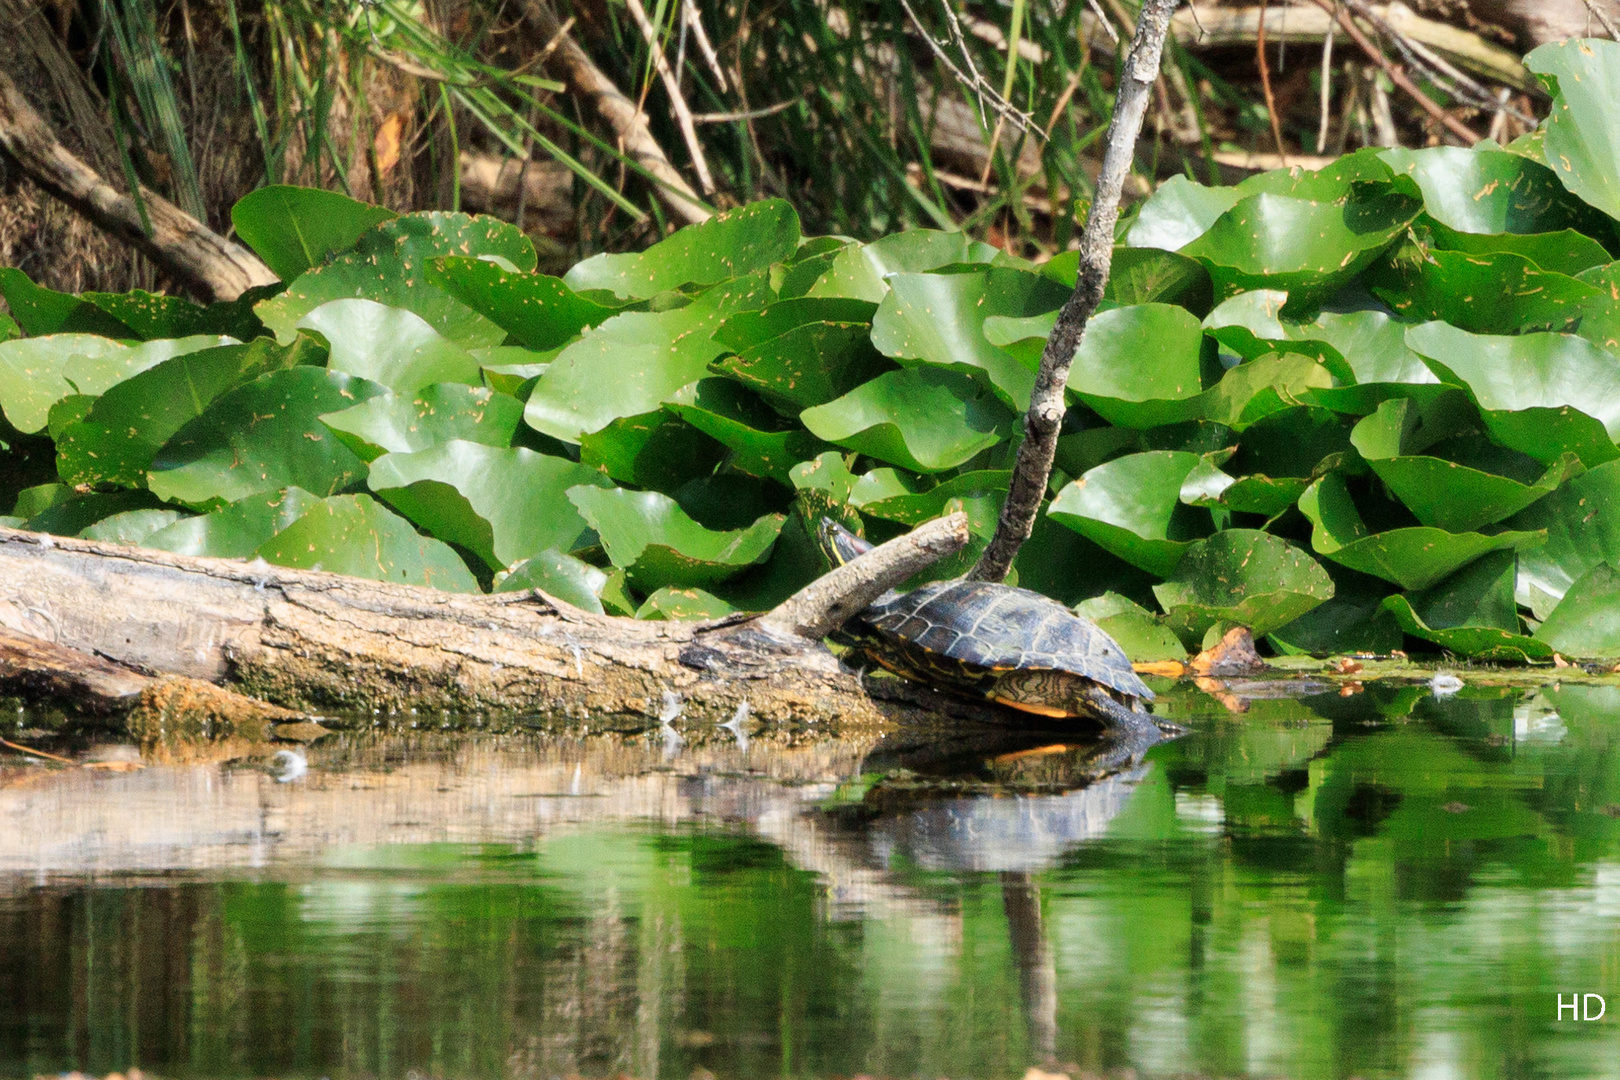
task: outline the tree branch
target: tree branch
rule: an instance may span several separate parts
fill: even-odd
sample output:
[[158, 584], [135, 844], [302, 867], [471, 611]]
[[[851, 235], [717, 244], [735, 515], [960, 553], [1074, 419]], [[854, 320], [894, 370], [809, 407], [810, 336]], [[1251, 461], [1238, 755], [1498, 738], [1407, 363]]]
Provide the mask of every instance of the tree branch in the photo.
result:
[[1019, 449], [1011, 486], [991, 541], [968, 578], [998, 582], [1005, 578], [1021, 545], [1028, 538], [1046, 491], [1064, 413], [1067, 377], [1086, 324], [1100, 302], [1107, 283], [1123, 185], [1129, 171], [1151, 91], [1157, 79], [1163, 45], [1177, 0], [1147, 0], [1142, 8], [1130, 54], [1126, 60], [1103, 160], [1080, 250], [1079, 275], [1075, 291], [1063, 307], [1044, 349], [1025, 422], [1025, 438]]
[[885, 592], [943, 558], [965, 547], [969, 537], [966, 515], [959, 512], [924, 524], [819, 577], [756, 621], [759, 628], [777, 634], [789, 634], [817, 641], [833, 632]]
[[277, 277], [250, 251], [224, 238], [153, 191], [142, 187], [139, 193], [142, 204], [113, 188], [93, 169], [68, 151], [5, 73], [0, 70], [0, 149], [4, 150], [35, 183], [70, 206], [100, 228], [135, 246], [180, 283], [207, 300], [231, 300], [252, 287], [276, 283]]
[[628, 8], [647, 42], [654, 64], [671, 102], [671, 107], [691, 157], [694, 170], [698, 176], [701, 189], [706, 196], [713, 196], [715, 184], [696, 132], [690, 108], [681, 92], [679, 76], [667, 62], [658, 38], [658, 29], [653, 24], [639, 0], [626, 0]]
[[622, 150], [657, 180], [654, 188], [658, 196], [684, 223], [693, 224], [708, 220], [713, 212], [700, 202], [696, 193], [670, 162], [648, 128], [646, 118], [595, 64], [563, 27], [544, 0], [522, 0], [522, 11], [544, 40], [556, 43], [555, 62], [572, 92], [594, 107], [602, 120], [622, 144]]

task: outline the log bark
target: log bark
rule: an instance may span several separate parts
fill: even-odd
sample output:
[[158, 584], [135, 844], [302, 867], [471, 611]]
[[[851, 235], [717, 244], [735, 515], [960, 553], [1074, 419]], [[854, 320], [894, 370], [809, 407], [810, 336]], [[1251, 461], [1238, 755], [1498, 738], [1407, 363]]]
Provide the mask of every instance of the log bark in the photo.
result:
[[97, 225], [142, 251], [167, 273], [205, 300], [232, 300], [251, 287], [276, 283], [276, 278], [253, 253], [220, 236], [153, 191], [141, 187], [141, 204], [113, 188], [106, 180], [64, 147], [10, 78], [0, 70], [0, 146], [32, 180]]
[[[126, 667], [216, 683], [291, 709], [412, 713], [542, 713], [588, 726], [644, 727], [672, 693], [684, 703], [683, 723], [718, 723], [732, 718], [742, 703], [763, 723], [792, 725], [837, 723], [841, 731], [886, 731], [897, 723], [1006, 722], [1005, 710], [959, 700], [901, 680], [862, 680], [844, 669], [819, 640], [753, 630], [755, 620], [728, 619], [702, 623], [641, 621], [592, 615], [541, 593], [468, 595], [238, 561], [179, 556], [149, 549], [0, 529], [0, 628], [95, 654]], [[891, 684], [892, 701], [868, 693], [880, 681]]]

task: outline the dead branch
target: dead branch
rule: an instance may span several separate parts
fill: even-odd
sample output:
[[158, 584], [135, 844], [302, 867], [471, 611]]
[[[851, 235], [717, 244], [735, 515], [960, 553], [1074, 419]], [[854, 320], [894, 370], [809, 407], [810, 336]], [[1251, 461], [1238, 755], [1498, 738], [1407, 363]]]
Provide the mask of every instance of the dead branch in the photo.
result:
[[655, 67], [670, 99], [671, 107], [691, 157], [694, 170], [698, 175], [700, 187], [705, 195], [712, 196], [715, 190], [715, 184], [694, 125], [691, 111], [682, 93], [678, 76], [671, 68], [664, 55], [658, 36], [658, 30], [648, 16], [640, 0], [626, 0], [626, 4], [646, 41]]
[[768, 632], [793, 635], [818, 640], [832, 633], [883, 594], [934, 563], [964, 547], [969, 539], [967, 516], [959, 512], [925, 524], [876, 548], [816, 579], [758, 620], [758, 626]]
[[117, 190], [86, 164], [67, 150], [6, 73], [0, 70], [0, 146], [35, 183], [79, 212], [95, 225], [141, 250], [168, 274], [201, 297], [210, 301], [234, 299], [250, 287], [276, 283], [277, 279], [252, 252], [220, 236], [158, 194], [142, 186], [139, 192], [141, 203]]
[[1082, 240], [1076, 290], [1063, 307], [1043, 352], [1025, 421], [1025, 438], [1019, 449], [1010, 490], [990, 543], [968, 576], [978, 580], [1003, 581], [1021, 545], [1028, 538], [1046, 492], [1064, 412], [1067, 377], [1086, 324], [1102, 298], [1109, 273], [1120, 200], [1153, 85], [1157, 82], [1163, 45], [1177, 0], [1146, 0], [1138, 18], [1134, 41], [1123, 71], [1100, 173]]
[[521, 0], [521, 10], [541, 41], [557, 43], [552, 62], [572, 92], [594, 109], [627, 155], [658, 181], [653, 186], [659, 198], [686, 224], [707, 221], [713, 214], [671, 163], [648, 129], [646, 118], [563, 29], [561, 24], [544, 0]]

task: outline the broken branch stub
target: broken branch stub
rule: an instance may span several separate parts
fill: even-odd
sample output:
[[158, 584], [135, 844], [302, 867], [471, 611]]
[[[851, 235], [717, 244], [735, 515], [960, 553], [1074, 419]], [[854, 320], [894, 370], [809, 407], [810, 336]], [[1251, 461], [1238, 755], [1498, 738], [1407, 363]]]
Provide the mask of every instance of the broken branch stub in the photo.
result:
[[967, 515], [957, 512], [924, 524], [909, 533], [889, 541], [818, 578], [757, 620], [757, 627], [769, 633], [794, 635], [816, 641], [832, 633], [886, 592], [925, 568], [962, 549], [969, 539]]

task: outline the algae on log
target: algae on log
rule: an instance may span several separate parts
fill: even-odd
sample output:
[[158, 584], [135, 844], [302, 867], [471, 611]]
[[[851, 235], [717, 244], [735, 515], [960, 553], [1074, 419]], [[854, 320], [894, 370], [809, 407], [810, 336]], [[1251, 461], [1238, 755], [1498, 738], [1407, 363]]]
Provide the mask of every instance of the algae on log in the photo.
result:
[[272, 703], [296, 709], [540, 713], [587, 722], [657, 715], [668, 693], [681, 697], [688, 720], [723, 721], [745, 701], [752, 715], [767, 723], [803, 724], [836, 721], [842, 731], [887, 728], [898, 720], [937, 717], [992, 719], [997, 712], [907, 684], [891, 686], [899, 700], [878, 700], [817, 641], [760, 628], [760, 621], [656, 622], [592, 615], [537, 592], [489, 595], [462, 594], [232, 560], [180, 556], [150, 549], [0, 529], [0, 627], [97, 654], [133, 668], [223, 683]]

